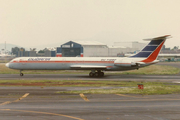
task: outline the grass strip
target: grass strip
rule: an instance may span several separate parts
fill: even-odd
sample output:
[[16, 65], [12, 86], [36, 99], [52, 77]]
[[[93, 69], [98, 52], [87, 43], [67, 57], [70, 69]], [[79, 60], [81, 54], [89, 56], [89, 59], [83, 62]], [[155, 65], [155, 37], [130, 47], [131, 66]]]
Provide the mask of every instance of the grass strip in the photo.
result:
[[150, 95], [154, 95], [169, 94], [173, 94], [180, 93], [180, 85], [169, 85], [166, 83], [158, 83], [152, 82], [154, 83], [148, 82], [144, 84], [144, 89], [142, 90], [138, 89], [137, 84], [136, 87], [126, 87], [115, 89], [92, 89], [88, 90], [74, 91], [59, 91], [55, 93], [66, 94], [81, 94], [79, 93], [88, 94], [133, 94]]
[[0, 86], [54, 86], [71, 87], [90, 87], [94, 86], [92, 87], [108, 86], [134, 86], [138, 84], [138, 82], [127, 82], [111, 81], [98, 81], [94, 80], [96, 81], [90, 80], [70, 80], [72, 81], [66, 80], [0, 80]]
[[137, 83], [138, 84], [141, 82], [129, 81], [130, 82], [124, 81], [97, 81], [89, 80], [91, 81], [85, 80], [70, 80], [72, 81], [66, 80], [0, 80], [0, 86], [31, 86], [52, 87], [54, 86], [65, 87], [105, 87], [112, 86], [116, 87], [120, 87], [122, 88], [110, 89], [103, 89], [99, 88], [86, 90], [74, 91], [59, 91], [56, 93], [65, 94], [78, 94], [82, 93], [87, 94], [140, 94], [144, 95], [165, 94], [171, 94], [180, 93], [180, 84], [174, 83], [170, 83], [152, 82], [143, 82], [144, 88], [144, 90], [140, 90], [139, 91]]

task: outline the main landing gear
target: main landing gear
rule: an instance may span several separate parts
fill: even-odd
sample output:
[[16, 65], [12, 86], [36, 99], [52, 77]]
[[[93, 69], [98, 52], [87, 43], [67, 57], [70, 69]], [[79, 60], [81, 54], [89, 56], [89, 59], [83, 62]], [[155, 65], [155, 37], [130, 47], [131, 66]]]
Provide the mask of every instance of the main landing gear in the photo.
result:
[[97, 72], [93, 71], [89, 73], [89, 76], [92, 77], [103, 77], [104, 76], [104, 72], [101, 72], [99, 69]]
[[24, 74], [23, 75], [22, 70], [20, 70], [20, 76], [23, 76]]

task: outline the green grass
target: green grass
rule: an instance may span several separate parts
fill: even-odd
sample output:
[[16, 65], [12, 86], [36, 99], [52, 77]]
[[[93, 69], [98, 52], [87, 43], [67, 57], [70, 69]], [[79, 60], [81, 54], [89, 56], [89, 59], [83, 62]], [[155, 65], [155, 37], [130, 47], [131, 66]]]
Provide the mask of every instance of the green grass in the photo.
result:
[[93, 89], [89, 90], [75, 91], [59, 91], [55, 93], [66, 94], [78, 94], [82, 93], [87, 94], [133, 94], [150, 95], [154, 95], [167, 94], [171, 94], [180, 93], [180, 85], [169, 85], [166, 83], [151, 82], [147, 82], [145, 83], [144, 84], [144, 89], [142, 90], [138, 89], [137, 84], [133, 87], [126, 87], [115, 89]]
[[55, 86], [72, 87], [89, 87], [87, 86], [91, 87], [94, 86], [92, 87], [108, 86], [134, 86], [138, 84], [138, 82], [127, 82], [111, 81], [101, 81], [85, 80], [70, 80], [72, 81], [66, 80], [0, 80], [0, 86]]
[[93, 89], [78, 91], [59, 91], [56, 93], [65, 94], [78, 94], [82, 93], [89, 94], [140, 94], [144, 95], [163, 94], [171, 94], [180, 93], [180, 85], [178, 84], [154, 82], [143, 82], [144, 88], [144, 90], [140, 90], [138, 89], [138, 85], [140, 82], [131, 81], [127, 82], [123, 81], [106, 81], [80, 80], [71, 80], [73, 81], [65, 80], [0, 80], [0, 86], [39, 86], [43, 88], [44, 87], [52, 87], [54, 86], [65, 87], [106, 87], [111, 86], [116, 87], [120, 87], [122, 88], [108, 89]]
[[[138, 70], [134, 70], [119, 72], [108, 73], [108, 72], [105, 74], [139, 74], [137, 75], [144, 74], [148, 74], [146, 75], [154, 74], [158, 75], [173, 74], [178, 74], [180, 71], [180, 69], [174, 67], [161, 65], [152, 65], [147, 67], [141, 68]], [[89, 74], [90, 71], [88, 70], [26, 70], [22, 72], [25, 74]], [[15, 70], [7, 68], [4, 63], [1, 63], [0, 66], [0, 74], [19, 74], [19, 70]]]

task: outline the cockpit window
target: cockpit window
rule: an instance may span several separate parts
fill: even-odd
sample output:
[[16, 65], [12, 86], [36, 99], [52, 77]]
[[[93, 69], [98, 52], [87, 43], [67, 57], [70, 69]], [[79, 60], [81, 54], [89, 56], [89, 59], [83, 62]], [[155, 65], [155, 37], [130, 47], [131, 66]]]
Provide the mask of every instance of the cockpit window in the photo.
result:
[[10, 61], [11, 62], [15, 61], [14, 60], [14, 59]]

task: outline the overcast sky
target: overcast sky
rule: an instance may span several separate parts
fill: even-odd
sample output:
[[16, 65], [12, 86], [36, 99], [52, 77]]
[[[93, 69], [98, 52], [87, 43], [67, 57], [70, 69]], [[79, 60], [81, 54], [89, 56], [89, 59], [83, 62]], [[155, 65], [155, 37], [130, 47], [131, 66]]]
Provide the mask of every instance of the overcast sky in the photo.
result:
[[155, 37], [170, 34], [173, 38], [167, 40], [166, 45], [167, 47], [180, 46], [180, 0], [0, 0], [0, 43], [4, 43], [5, 40], [8, 43], [14, 44], [28, 48], [29, 47], [44, 45], [57, 44], [56, 46], [61, 46], [57, 43], [62, 43], [66, 42], [70, 40], [90, 40], [102, 42], [106, 44], [111, 45], [115, 42], [123, 42], [134, 41], [145, 42], [141, 39]]

